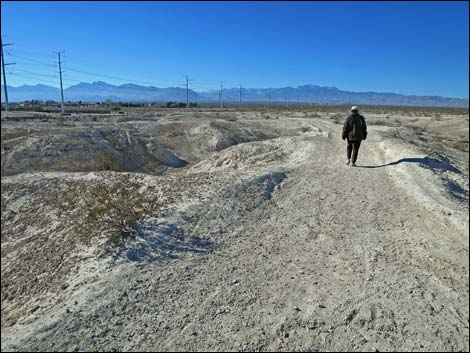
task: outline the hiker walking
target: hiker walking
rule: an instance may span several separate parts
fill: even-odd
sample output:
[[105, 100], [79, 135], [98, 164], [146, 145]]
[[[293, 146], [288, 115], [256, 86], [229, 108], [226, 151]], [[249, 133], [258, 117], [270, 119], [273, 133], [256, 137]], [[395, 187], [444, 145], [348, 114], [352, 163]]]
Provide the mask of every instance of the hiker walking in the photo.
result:
[[365, 120], [363, 116], [359, 114], [359, 110], [357, 106], [353, 106], [351, 109], [351, 112], [344, 123], [342, 137], [343, 140], [347, 139], [347, 165], [350, 165], [352, 161], [352, 166], [355, 167], [359, 149], [361, 144], [361, 141], [366, 139], [367, 135], [367, 126]]

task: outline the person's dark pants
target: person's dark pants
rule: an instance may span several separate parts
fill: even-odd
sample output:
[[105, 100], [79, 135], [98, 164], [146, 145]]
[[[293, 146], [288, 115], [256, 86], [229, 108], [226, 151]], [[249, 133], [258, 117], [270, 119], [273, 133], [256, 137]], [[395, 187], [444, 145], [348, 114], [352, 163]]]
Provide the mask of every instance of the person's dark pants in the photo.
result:
[[356, 163], [356, 161], [358, 156], [358, 152], [361, 144], [361, 140], [356, 141], [352, 141], [348, 139], [347, 144], [347, 157], [349, 161], [352, 157], [352, 163]]

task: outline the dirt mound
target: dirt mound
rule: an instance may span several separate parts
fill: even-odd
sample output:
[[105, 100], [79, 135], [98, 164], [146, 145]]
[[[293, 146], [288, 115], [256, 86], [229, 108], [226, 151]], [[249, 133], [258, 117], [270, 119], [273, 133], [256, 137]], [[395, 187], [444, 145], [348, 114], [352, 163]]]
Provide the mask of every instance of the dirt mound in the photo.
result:
[[210, 154], [241, 143], [264, 140], [278, 136], [278, 132], [273, 129], [263, 129], [255, 123], [215, 119], [182, 119], [178, 117], [159, 118], [154, 119], [138, 120], [126, 120], [122, 122], [107, 121], [87, 122], [71, 121], [66, 126], [47, 122], [34, 128], [22, 126], [16, 122], [6, 122], [2, 132], [2, 175], [13, 175], [26, 172], [51, 171], [80, 172], [107, 170], [160, 174], [169, 169], [183, 167], [190, 163], [195, 163], [207, 158]]
[[329, 138], [329, 135], [324, 133], [310, 133], [307, 135], [275, 138], [260, 142], [246, 143], [233, 146], [215, 154], [203, 161], [191, 167], [188, 173], [211, 172], [220, 171], [230, 169], [248, 173], [252, 170], [257, 170], [265, 168], [290, 168], [304, 163], [312, 154], [315, 148], [315, 140], [320, 139]]
[[186, 161], [164, 147], [157, 141], [153, 139], [143, 139], [128, 129], [93, 129], [89, 130], [79, 129], [60, 130], [52, 134], [46, 132], [29, 135], [9, 140], [2, 140], [2, 175], [12, 175], [27, 172], [50, 171], [58, 171], [77, 172], [107, 170], [158, 173], [166, 167], [181, 167], [187, 165]]

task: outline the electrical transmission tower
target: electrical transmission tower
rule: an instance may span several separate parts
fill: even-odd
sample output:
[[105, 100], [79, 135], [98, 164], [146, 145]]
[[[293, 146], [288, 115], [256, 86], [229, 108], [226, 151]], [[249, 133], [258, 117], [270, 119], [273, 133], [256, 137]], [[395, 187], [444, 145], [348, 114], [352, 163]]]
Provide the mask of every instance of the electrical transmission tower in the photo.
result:
[[63, 87], [62, 74], [63, 72], [61, 68], [61, 59], [60, 52], [57, 52], [58, 56], [59, 74], [60, 80], [61, 98], [61, 112], [62, 114], [65, 112], [64, 105], [64, 100]]
[[220, 108], [222, 111], [223, 107], [223, 83], [221, 80], [220, 85], [220, 91], [219, 95], [220, 99], [219, 97], [220, 103], [219, 101], [220, 105]]
[[270, 94], [269, 95], [268, 91], [265, 91], [265, 108], [269, 108]]
[[188, 75], [186, 75], [186, 109], [190, 108], [189, 107], [189, 82], [192, 80], [190, 80]]
[[8, 65], [13, 65], [16, 63], [5, 63], [4, 56], [3, 47], [6, 46], [13, 45], [13, 43], [3, 44], [2, 40], [1, 43], [1, 56], [2, 66], [3, 82], [5, 98], [5, 111], [8, 112], [8, 99], [7, 84], [5, 70], [5, 66]]
[[242, 103], [242, 85], [240, 85], [239, 96], [239, 100], [241, 106]]

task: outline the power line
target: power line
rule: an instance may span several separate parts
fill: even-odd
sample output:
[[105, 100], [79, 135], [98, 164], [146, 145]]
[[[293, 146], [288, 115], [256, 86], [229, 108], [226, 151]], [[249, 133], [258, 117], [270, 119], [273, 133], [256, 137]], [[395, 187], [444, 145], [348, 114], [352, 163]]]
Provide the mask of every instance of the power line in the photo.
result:
[[[104, 78], [131, 83], [154, 86], [156, 82], [142, 81], [137, 81], [133, 79], [117, 76], [91, 72], [79, 69], [67, 65], [63, 67], [69, 71], [97, 78]], [[28, 57], [14, 53], [10, 53], [9, 55], [26, 61], [29, 63], [26, 65], [37, 65], [48, 67], [55, 67], [55, 65], [46, 62], [41, 60], [32, 59]], [[163, 86], [184, 87], [185, 84], [170, 82], [161, 82], [160, 85]], [[52, 77], [51, 75], [41, 74], [30, 72], [25, 72], [33, 75], [40, 75], [46, 77]], [[43, 56], [47, 56], [51, 54], [40, 53]], [[34, 54], [38, 53], [40, 52], [27, 51]], [[83, 82], [78, 80], [75, 82]], [[212, 82], [208, 84], [212, 84]], [[200, 88], [203, 89], [203, 87]], [[189, 97], [189, 91], [188, 94]]]
[[[56, 53], [59, 58], [59, 75], [61, 90], [62, 102], [63, 100], [63, 85], [66, 81], [81, 83], [85, 81], [65, 73], [64, 69], [68, 71], [97, 78], [104, 78], [131, 83], [154, 86], [156, 82], [143, 81], [139, 81], [119, 76], [110, 75], [83, 70], [67, 65], [63, 65], [63, 53]], [[220, 81], [220, 89], [215, 88], [215, 82], [201, 81], [190, 79], [187, 74], [185, 84], [167, 82], [162, 86], [173, 87], [186, 87], [186, 107], [189, 108], [189, 83], [195, 81], [197, 84], [191, 84], [193, 90], [196, 89], [203, 91], [214, 91], [219, 93], [220, 108], [223, 109], [224, 95], [224, 84]], [[55, 77], [57, 76], [44, 73], [40, 73], [23, 69], [19, 69], [19, 74], [15, 74], [14, 76], [26, 78], [32, 78], [39, 77], [41, 82], [56, 83], [46, 79]], [[14, 53], [8, 55], [27, 61], [24, 65], [39, 65], [47, 67], [56, 67], [52, 64], [41, 60], [34, 59]], [[248, 91], [243, 89], [242, 85], [237, 85], [230, 89], [228, 99], [231, 100], [233, 99], [232, 95], [238, 90], [240, 105], [244, 96], [248, 97], [253, 96]], [[51, 55], [37, 52], [38, 51], [20, 50], [24, 53], [33, 53], [36, 55], [45, 57]]]
[[52, 75], [37, 73], [26, 70], [20, 68], [16, 68], [16, 70], [22, 72], [32, 75], [47, 77], [54, 78], [57, 76]]
[[[132, 82], [145, 85], [149, 85], [154, 86], [156, 82], [141, 81], [137, 81], [132, 79], [115, 76], [94, 73], [86, 71], [80, 70], [66, 66], [65, 68], [66, 70], [74, 72], [79, 73], [90, 76], [97, 77], [106, 78], [121, 81], [123, 81], [127, 83]], [[166, 84], [173, 85], [176, 87], [180, 87], [184, 86], [184, 84], [178, 83], [168, 83]]]
[[65, 75], [63, 75], [64, 82], [69, 82], [80, 83], [84, 83], [84, 81], [74, 77], [69, 76], [64, 70]]
[[[47, 53], [29, 50], [30, 49], [26, 50], [22, 49], [17, 45], [14, 50], [15, 55], [17, 53], [21, 55], [31, 56], [38, 57], [42, 57], [46, 59], [50, 60], [54, 57], [54, 53]], [[7, 53], [7, 54], [12, 55], [11, 53]]]
[[[155, 84], [151, 82], [137, 81], [121, 77], [95, 73], [79, 70], [66, 66], [65, 69], [74, 72], [97, 78], [106, 78], [126, 82], [126, 83], [133, 82], [138, 84], [149, 85]], [[24, 60], [31, 61], [26, 65], [37, 65], [51, 67], [55, 67], [54, 65], [46, 63], [45, 62], [28, 58], [14, 54], [10, 55]], [[178, 87], [183, 87], [185, 84], [168, 83], [166, 84], [172, 85]], [[46, 75], [42, 74], [36, 74], [39, 75]], [[84, 82], [83, 81], [78, 82]]]
[[26, 57], [14, 54], [9, 54], [10, 56], [18, 58], [25, 60], [30, 61], [34, 63], [50, 67], [56, 67], [53, 64], [47, 63]]
[[[38, 77], [33, 76], [29, 75], [22, 74], [10, 73], [13, 76], [23, 78], [38, 80]], [[54, 81], [47, 80], [40, 78], [41, 82], [45, 82], [50, 83], [55, 85], [57, 83]]]
[[1, 57], [2, 65], [3, 81], [4, 85], [5, 103], [5, 111], [8, 112], [8, 94], [6, 77], [5, 70], [5, 66], [8, 65], [13, 65], [16, 63], [5, 63], [4, 56], [3, 48], [6, 46], [13, 45], [13, 43], [3, 44], [3, 40], [2, 39], [0, 43], [1, 47]]

